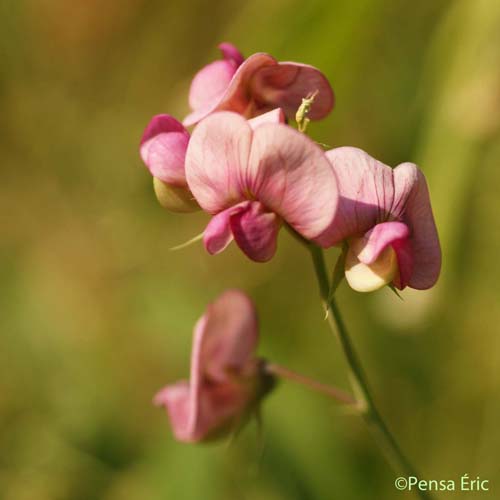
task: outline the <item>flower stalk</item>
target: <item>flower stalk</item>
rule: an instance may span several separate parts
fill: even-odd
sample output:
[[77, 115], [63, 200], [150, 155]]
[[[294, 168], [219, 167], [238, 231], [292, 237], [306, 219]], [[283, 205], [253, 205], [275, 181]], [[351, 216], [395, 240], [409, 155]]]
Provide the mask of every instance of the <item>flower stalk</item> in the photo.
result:
[[[394, 470], [408, 477], [412, 476], [419, 477], [415, 470], [405, 456], [396, 440], [388, 428], [375, 405], [364, 371], [352, 344], [334, 296], [330, 292], [330, 287], [323, 250], [314, 244], [307, 244], [311, 254], [319, 287], [322, 304], [326, 312], [327, 319], [330, 327], [337, 337], [348, 364], [351, 383], [357, 400], [356, 406], [360, 414], [364, 419], [377, 442], [386, 455]], [[426, 500], [432, 499], [428, 492], [415, 490], [419, 497]]]
[[264, 366], [264, 371], [279, 378], [289, 380], [304, 386], [312, 390], [323, 394], [333, 399], [340, 404], [352, 406], [356, 405], [356, 400], [348, 393], [336, 387], [327, 385], [288, 369], [275, 363], [266, 362]]

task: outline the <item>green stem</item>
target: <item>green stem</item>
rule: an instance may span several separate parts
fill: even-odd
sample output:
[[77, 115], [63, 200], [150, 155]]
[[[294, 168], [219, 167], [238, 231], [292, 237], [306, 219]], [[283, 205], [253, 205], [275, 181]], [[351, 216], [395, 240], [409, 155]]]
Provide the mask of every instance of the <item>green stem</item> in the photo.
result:
[[[403, 474], [407, 479], [409, 476], [420, 477], [406, 458], [401, 449], [382, 418], [376, 407], [368, 385], [366, 376], [352, 344], [345, 325], [334, 297], [330, 296], [329, 281], [322, 248], [308, 242], [308, 247], [311, 253], [319, 286], [322, 303], [325, 309], [330, 327], [337, 336], [349, 366], [351, 382], [358, 400], [358, 407], [362, 416], [373, 434], [377, 442], [386, 454], [388, 459], [396, 472]], [[427, 492], [415, 489], [415, 493], [419, 495], [421, 499], [431, 500], [432, 496]]]

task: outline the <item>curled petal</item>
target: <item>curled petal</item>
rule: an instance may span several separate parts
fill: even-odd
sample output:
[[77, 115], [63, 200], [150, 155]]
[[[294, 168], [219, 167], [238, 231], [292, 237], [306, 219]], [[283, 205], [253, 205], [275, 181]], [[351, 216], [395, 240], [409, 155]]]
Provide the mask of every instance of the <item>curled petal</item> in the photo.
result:
[[386, 221], [390, 213], [394, 195], [394, 190], [392, 169], [373, 158], [363, 151], [352, 147], [341, 147], [325, 152], [338, 179], [339, 197], [339, 203], [337, 213], [332, 225], [330, 244], [336, 244], [347, 238], [355, 235], [360, 236], [378, 223]]
[[[407, 199], [403, 220], [409, 226], [411, 233], [411, 244], [413, 259], [413, 272], [407, 286], [417, 289], [427, 289], [433, 286], [439, 277], [441, 265], [441, 252], [439, 240], [430, 202], [427, 184], [423, 173], [417, 169], [416, 174], [416, 180]], [[394, 173], [396, 186], [407, 170], [409, 164], [402, 164], [395, 169]]]
[[376, 261], [380, 254], [387, 246], [392, 244], [396, 241], [408, 238], [409, 234], [409, 230], [405, 223], [398, 222], [384, 222], [386, 223], [377, 224], [362, 237], [364, 245], [357, 255], [359, 260], [366, 264], [371, 264]]
[[232, 233], [236, 242], [242, 251], [251, 259], [257, 262], [265, 262], [271, 259], [275, 255], [277, 244], [277, 236], [280, 226], [280, 218], [274, 213], [266, 211], [263, 205], [258, 202], [252, 202], [247, 205], [246, 209], [230, 215], [230, 225]]
[[249, 202], [245, 202], [229, 208], [213, 216], [206, 228], [204, 232], [203, 239], [204, 245], [207, 250], [212, 256], [221, 252], [234, 240], [230, 222], [231, 216], [243, 210], [245, 210]]
[[170, 115], [163, 114], [154, 116], [144, 131], [140, 144], [140, 153], [141, 157], [153, 176], [169, 184], [181, 187], [186, 187], [185, 170], [184, 166], [186, 152], [189, 140], [189, 134], [182, 124]]
[[398, 271], [393, 280], [394, 285], [399, 289], [402, 290], [409, 284], [414, 268], [414, 258], [411, 241], [410, 239], [403, 239], [392, 242], [392, 246], [396, 253], [398, 264]]
[[186, 381], [182, 381], [165, 387], [157, 393], [153, 401], [156, 406], [162, 406], [166, 409], [174, 435], [178, 440], [187, 442], [196, 441], [198, 437], [194, 429], [190, 423], [192, 419], [190, 384]]
[[304, 97], [316, 93], [315, 99], [308, 116], [313, 120], [324, 118], [334, 107], [334, 96], [333, 91], [326, 77], [316, 68], [308, 65], [291, 62], [281, 62], [274, 65], [265, 67], [257, 72], [252, 82], [252, 92], [256, 101], [273, 107], [280, 106], [289, 118], [293, 118]]
[[[310, 118], [314, 120], [322, 118], [330, 112], [334, 104], [333, 92], [327, 79], [319, 70], [311, 66], [289, 62], [279, 63], [270, 54], [260, 53], [255, 53], [241, 63], [232, 77], [228, 80], [229, 70], [226, 74], [220, 68], [221, 76], [220, 81], [216, 84], [208, 85], [215, 74], [215, 69], [211, 70], [211, 74], [205, 81], [208, 88], [203, 94], [203, 99], [195, 99], [190, 101], [193, 112], [184, 119], [184, 124], [188, 126], [198, 122], [212, 112], [224, 110], [233, 111], [250, 118], [277, 107], [282, 107], [287, 117], [293, 118], [304, 97], [317, 91], [317, 96], [309, 114]], [[230, 55], [231, 60], [219, 61], [228, 63], [238, 59]], [[210, 99], [204, 97], [211, 94]]]
[[257, 128], [254, 133], [248, 171], [244, 182], [248, 191], [266, 207], [279, 215], [299, 233], [307, 239], [322, 239], [325, 231], [331, 224], [337, 208], [337, 191], [336, 178], [322, 149], [304, 135], [285, 125], [277, 124], [264, 124]]

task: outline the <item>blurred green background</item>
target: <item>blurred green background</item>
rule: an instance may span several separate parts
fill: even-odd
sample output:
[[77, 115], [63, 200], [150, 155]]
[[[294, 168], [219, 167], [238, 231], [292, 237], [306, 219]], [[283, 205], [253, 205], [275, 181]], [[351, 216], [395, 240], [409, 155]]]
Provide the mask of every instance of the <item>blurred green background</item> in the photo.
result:
[[247, 55], [263, 50], [280, 59], [315, 64], [329, 77], [337, 96], [337, 107], [327, 119], [310, 127], [312, 137], [333, 146], [355, 144], [391, 166], [407, 160], [418, 162], [428, 179], [445, 258], [439, 286], [428, 292], [405, 291], [402, 303], [388, 289], [364, 296], [341, 286], [339, 299], [382, 412], [408, 455], [427, 479], [457, 479], [464, 473], [490, 480], [490, 493], [454, 493], [453, 498], [500, 498], [500, 267], [497, 262], [500, 250], [500, 3], [496, 0], [402, 2], [398, 0], [221, 1], [100, 0], [4, 0], [0, 2], [0, 139], [2, 174], [0, 186], [0, 500], [183, 500], [394, 499], [412, 496], [395, 490], [391, 471], [360, 420], [346, 414], [329, 400], [286, 382], [265, 402], [263, 437], [251, 424], [236, 442], [199, 446], [178, 444], [172, 439], [166, 416], [150, 402], [161, 386], [187, 375], [192, 326], [210, 300], [227, 287], [243, 287], [258, 303], [262, 328], [261, 355], [308, 375], [347, 388], [346, 365], [323, 319], [308, 255], [282, 230], [277, 256], [266, 266], [250, 262], [235, 248], [210, 258], [199, 244], [175, 253], [168, 249], [201, 232], [208, 219], [203, 214], [173, 215], [163, 210], [154, 199], [150, 176], [138, 158], [138, 140], [151, 115], [162, 112], [185, 116], [190, 78], [201, 66], [218, 57], [217, 43], [231, 40]]

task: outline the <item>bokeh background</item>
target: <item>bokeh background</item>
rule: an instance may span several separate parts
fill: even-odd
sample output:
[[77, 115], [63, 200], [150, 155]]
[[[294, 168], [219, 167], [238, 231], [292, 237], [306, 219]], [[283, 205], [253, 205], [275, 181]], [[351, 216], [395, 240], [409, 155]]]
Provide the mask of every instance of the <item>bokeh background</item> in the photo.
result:
[[181, 445], [173, 441], [165, 414], [151, 405], [152, 396], [161, 386], [187, 375], [192, 326], [210, 300], [227, 287], [243, 287], [258, 302], [262, 327], [261, 353], [277, 362], [321, 380], [348, 388], [345, 363], [323, 319], [308, 255], [283, 231], [277, 256], [267, 265], [254, 264], [233, 248], [214, 258], [207, 255], [199, 244], [175, 253], [168, 249], [201, 232], [208, 219], [202, 214], [176, 216], [163, 210], [154, 199], [150, 176], [138, 158], [138, 140], [151, 115], [165, 111], [181, 118], [187, 111], [188, 83], [197, 69], [219, 56], [215, 46], [221, 41], [233, 41], [246, 55], [265, 50], [279, 59], [310, 63], [324, 70], [337, 94], [337, 106], [329, 118], [310, 127], [311, 136], [325, 144], [359, 146], [391, 166], [407, 160], [417, 162], [427, 175], [444, 254], [443, 272], [438, 286], [429, 292], [404, 292], [402, 302], [388, 290], [362, 296], [341, 285], [339, 299], [381, 410], [408, 455], [427, 479], [457, 479], [464, 473], [490, 480], [490, 493], [454, 493], [453, 498], [500, 498], [500, 267], [497, 262], [500, 249], [500, 3], [496, 0], [427, 0], [419, 2], [392, 0], [297, 0], [207, 1], [115, 0], [1, 0], [0, 5], [0, 137], [1, 159], [0, 208], [0, 499], [5, 500], [231, 500], [394, 499], [412, 496], [394, 490], [395, 477], [360, 420], [343, 412], [329, 400], [286, 382], [265, 402], [263, 436], [251, 424], [235, 442], [200, 446]]

